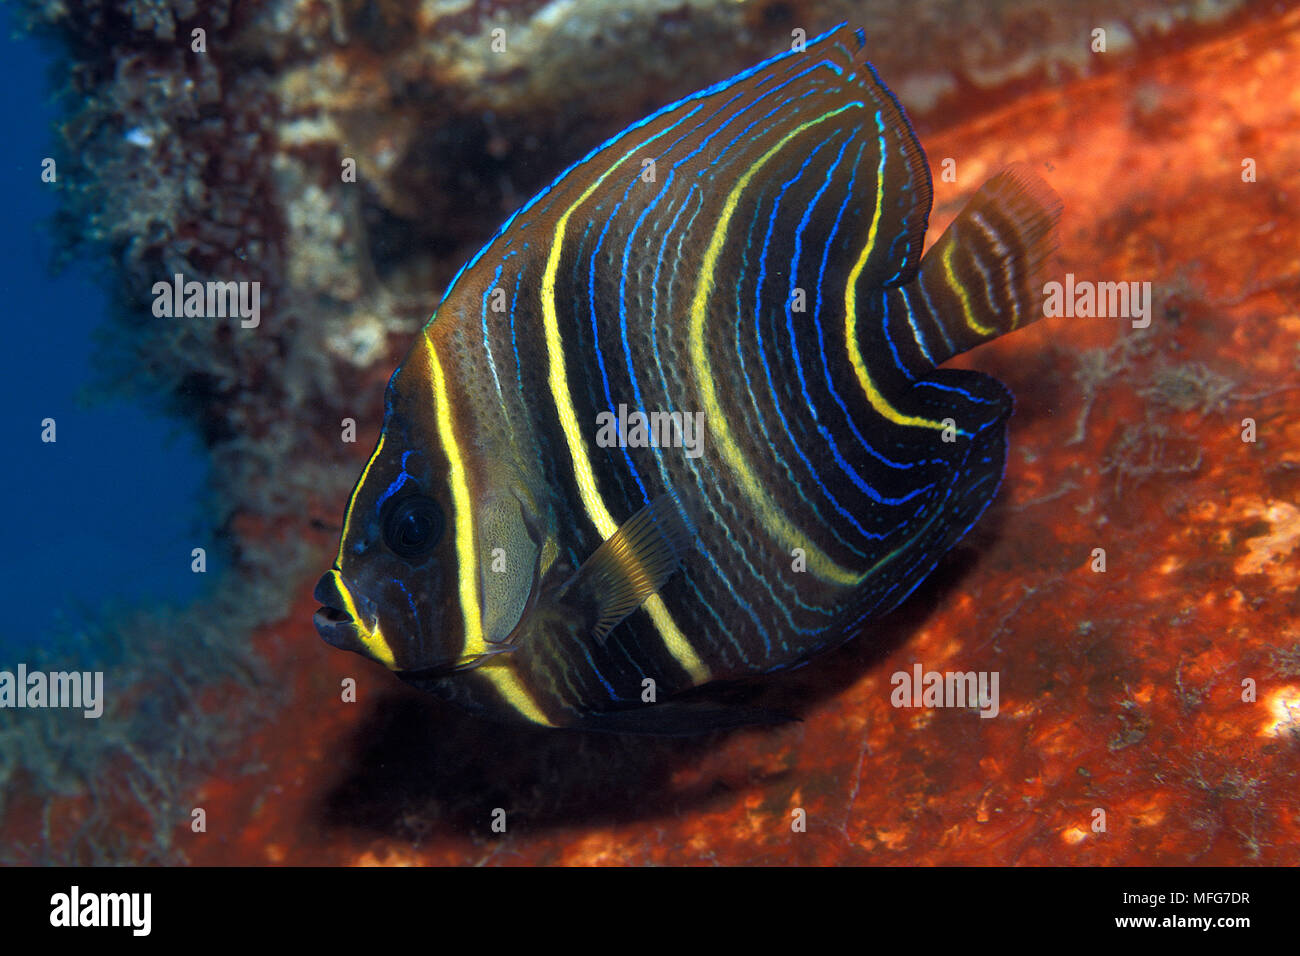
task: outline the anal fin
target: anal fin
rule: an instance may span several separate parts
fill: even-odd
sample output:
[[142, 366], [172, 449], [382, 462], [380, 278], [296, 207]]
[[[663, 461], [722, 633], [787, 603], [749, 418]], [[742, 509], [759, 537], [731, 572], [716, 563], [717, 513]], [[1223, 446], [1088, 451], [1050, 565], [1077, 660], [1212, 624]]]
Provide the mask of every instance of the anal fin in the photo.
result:
[[750, 726], [771, 726], [795, 722], [798, 718], [783, 712], [762, 708], [697, 701], [668, 700], [661, 703], [647, 704], [629, 709], [591, 713], [572, 725], [572, 729], [606, 733], [660, 736], [695, 736], [718, 731]]

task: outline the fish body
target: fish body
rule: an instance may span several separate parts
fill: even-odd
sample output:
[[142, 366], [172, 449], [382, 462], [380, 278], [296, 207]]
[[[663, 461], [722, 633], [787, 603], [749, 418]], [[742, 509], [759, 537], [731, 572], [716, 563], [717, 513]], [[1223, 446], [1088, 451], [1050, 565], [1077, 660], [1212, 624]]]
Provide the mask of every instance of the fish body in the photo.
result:
[[388, 386], [382, 435], [349, 501], [337, 562], [318, 584], [316, 626], [327, 641], [378, 660], [410, 682], [482, 711], [548, 726], [672, 733], [742, 723], [756, 715], [674, 701], [690, 687], [784, 669], [850, 637], [904, 600], [983, 513], [1001, 483], [1012, 397], [997, 380], [975, 371], [938, 368], [948, 358], [1041, 316], [1033, 284], [1060, 209], [1055, 195], [1031, 173], [1010, 169], [988, 181], [923, 257], [932, 194], [927, 160], [900, 106], [861, 55], [862, 35], [842, 28], [664, 108], [604, 143], [519, 210], [459, 273]]

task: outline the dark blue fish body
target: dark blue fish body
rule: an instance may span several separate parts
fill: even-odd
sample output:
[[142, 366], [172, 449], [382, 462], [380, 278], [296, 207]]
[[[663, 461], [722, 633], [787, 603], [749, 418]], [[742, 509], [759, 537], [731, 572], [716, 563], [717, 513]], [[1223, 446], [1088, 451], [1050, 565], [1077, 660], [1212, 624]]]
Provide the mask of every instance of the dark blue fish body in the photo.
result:
[[927, 161], [899, 105], [860, 54], [860, 40], [844, 28], [661, 110], [604, 144], [522, 208], [459, 274], [389, 386], [383, 435], [350, 501], [338, 561], [319, 584], [317, 625], [327, 641], [380, 660], [405, 679], [480, 709], [553, 726], [675, 732], [741, 722], [744, 715], [673, 704], [674, 694], [708, 682], [780, 670], [856, 634], [902, 601], [983, 513], [1002, 480], [1011, 397], [1001, 383], [979, 372], [936, 368], [950, 357], [1039, 317], [1033, 282], [1059, 209], [1053, 193], [1031, 174], [1010, 170], [988, 181], [933, 247], [922, 255], [932, 196]]

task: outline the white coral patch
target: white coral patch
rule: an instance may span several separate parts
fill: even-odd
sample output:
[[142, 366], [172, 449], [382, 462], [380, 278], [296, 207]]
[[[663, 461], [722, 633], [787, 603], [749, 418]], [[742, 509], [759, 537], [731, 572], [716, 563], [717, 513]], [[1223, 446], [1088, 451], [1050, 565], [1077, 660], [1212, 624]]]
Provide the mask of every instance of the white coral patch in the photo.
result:
[[1262, 507], [1248, 507], [1244, 513], [1249, 517], [1261, 517], [1272, 526], [1269, 532], [1247, 540], [1248, 553], [1236, 561], [1235, 570], [1238, 575], [1267, 574], [1274, 579], [1274, 585], [1295, 588], [1298, 576], [1296, 562], [1283, 560], [1300, 545], [1300, 508], [1284, 502], [1273, 501]]
[[1293, 685], [1287, 685], [1270, 694], [1264, 701], [1268, 715], [1258, 735], [1271, 737], [1300, 736], [1300, 687]]

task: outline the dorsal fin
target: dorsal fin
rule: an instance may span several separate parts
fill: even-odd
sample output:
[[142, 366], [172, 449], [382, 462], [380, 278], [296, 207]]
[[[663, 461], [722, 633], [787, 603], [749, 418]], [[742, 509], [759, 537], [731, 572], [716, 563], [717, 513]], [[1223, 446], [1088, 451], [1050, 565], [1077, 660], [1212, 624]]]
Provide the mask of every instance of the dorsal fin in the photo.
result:
[[[821, 206], [801, 230], [802, 245], [814, 273], [824, 247], [833, 245], [823, 282], [842, 285], [848, 269], [863, 258], [855, 278], [871, 287], [902, 284], [916, 275], [933, 198], [927, 159], [899, 103], [864, 56], [864, 34], [842, 24], [811, 41], [665, 107], [606, 141], [563, 173], [508, 220], [497, 235], [454, 277], [448, 297], [460, 278], [512, 230], [527, 230], [541, 256], [554, 240], [578, 256], [584, 238], [620, 253], [634, 235], [642, 239], [664, 228], [679, 208], [698, 202], [686, 246], [699, 255], [729, 201], [745, 205], [758, 200], [768, 183], [803, 172], [783, 212], [781, 226], [792, 236], [807, 200], [818, 193]], [[743, 193], [733, 196], [731, 186], [751, 172]], [[809, 165], [804, 162], [821, 142], [829, 145]], [[654, 176], [646, 176], [646, 161], [654, 161]]]

